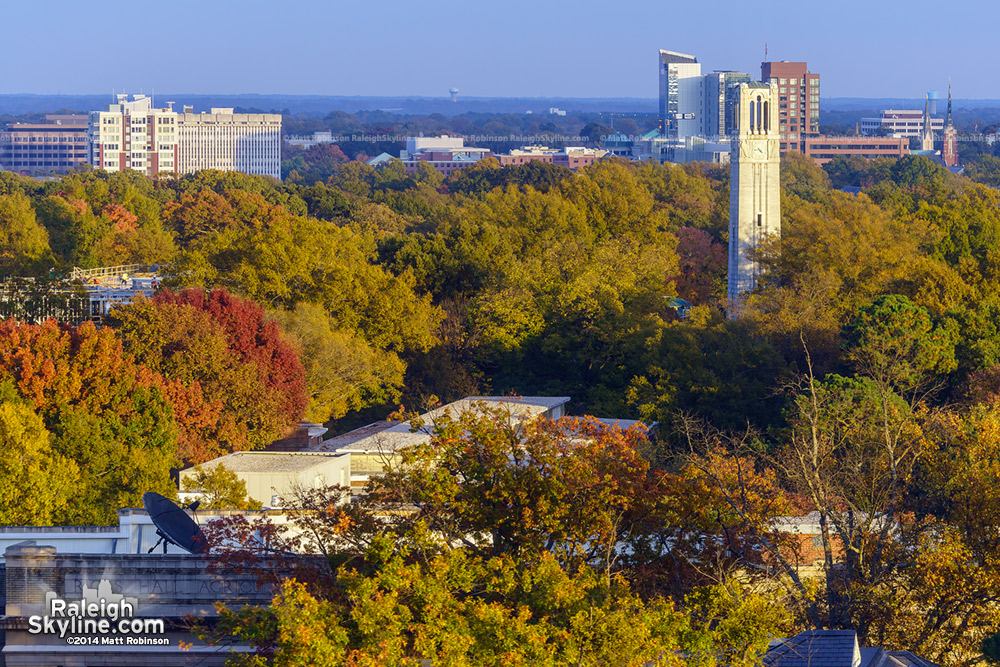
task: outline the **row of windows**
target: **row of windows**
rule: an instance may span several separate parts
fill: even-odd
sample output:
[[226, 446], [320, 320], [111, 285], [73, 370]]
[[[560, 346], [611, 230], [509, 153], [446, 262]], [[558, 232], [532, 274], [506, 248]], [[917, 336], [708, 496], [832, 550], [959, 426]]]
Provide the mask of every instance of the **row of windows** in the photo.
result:
[[898, 151], [901, 147], [897, 144], [884, 144], [880, 145], [862, 144], [811, 144], [812, 150], [870, 150], [893, 151]]
[[50, 166], [55, 167], [62, 166], [69, 167], [80, 163], [75, 161], [58, 160], [54, 161], [39, 161], [35, 160], [25, 161], [20, 161], [12, 160], [9, 164], [10, 168], [15, 169], [19, 167], [32, 166]]
[[2, 154], [14, 159], [19, 158], [23, 159], [38, 158], [64, 158], [68, 159], [75, 158], [86, 158], [87, 152], [49, 152], [27, 151], [7, 151]]
[[10, 142], [15, 143], [64, 143], [68, 144], [73, 143], [86, 143], [87, 141], [86, 137], [72, 137], [68, 138], [62, 137], [32, 137], [16, 136], [17, 135], [10, 137]]
[[[850, 155], [863, 157], [869, 159], [873, 159], [881, 157], [894, 156], [899, 155], [901, 151], [892, 151], [894, 152], [870, 153], [850, 153]], [[832, 159], [838, 157], [844, 157], [845, 153], [815, 153], [810, 150], [809, 156], [814, 158], [825, 159]]]

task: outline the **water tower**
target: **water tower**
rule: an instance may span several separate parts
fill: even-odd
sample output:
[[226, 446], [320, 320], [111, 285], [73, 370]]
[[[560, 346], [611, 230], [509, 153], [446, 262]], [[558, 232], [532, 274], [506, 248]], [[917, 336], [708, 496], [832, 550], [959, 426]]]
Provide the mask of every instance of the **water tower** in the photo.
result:
[[931, 115], [936, 115], [936, 105], [939, 98], [939, 93], [935, 90], [931, 90], [927, 92], [927, 98], [929, 102], [929, 111]]
[[449, 91], [451, 97], [451, 101], [452, 103], [456, 103], [457, 102], [457, 98], [459, 91], [459, 89], [453, 87]]

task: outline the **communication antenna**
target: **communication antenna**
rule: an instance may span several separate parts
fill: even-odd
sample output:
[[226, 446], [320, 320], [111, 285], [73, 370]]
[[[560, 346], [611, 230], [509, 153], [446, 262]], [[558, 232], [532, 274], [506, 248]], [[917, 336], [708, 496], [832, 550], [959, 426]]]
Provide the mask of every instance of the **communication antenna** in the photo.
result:
[[[163, 553], [166, 553], [168, 544], [172, 544], [192, 554], [198, 554], [207, 553], [208, 549], [205, 538], [196, 522], [179, 506], [159, 493], [153, 492], [146, 492], [143, 496], [143, 505], [156, 528], [156, 533], [160, 538], [156, 544], [146, 552], [151, 554], [162, 542], [163, 546]], [[197, 508], [197, 502], [189, 507], [193, 510]]]

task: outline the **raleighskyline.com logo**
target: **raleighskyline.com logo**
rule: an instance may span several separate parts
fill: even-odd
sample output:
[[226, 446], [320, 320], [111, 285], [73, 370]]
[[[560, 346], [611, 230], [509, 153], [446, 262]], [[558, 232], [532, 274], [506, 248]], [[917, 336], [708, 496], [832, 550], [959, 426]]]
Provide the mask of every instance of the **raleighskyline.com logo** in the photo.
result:
[[28, 618], [28, 633], [56, 635], [72, 644], [141, 645], [169, 645], [169, 639], [162, 636], [165, 632], [165, 620], [158, 618], [135, 618], [137, 599], [113, 593], [109, 581], [102, 579], [96, 589], [83, 585], [82, 599], [72, 601], [61, 598], [53, 591], [46, 594], [46, 615], [33, 615]]

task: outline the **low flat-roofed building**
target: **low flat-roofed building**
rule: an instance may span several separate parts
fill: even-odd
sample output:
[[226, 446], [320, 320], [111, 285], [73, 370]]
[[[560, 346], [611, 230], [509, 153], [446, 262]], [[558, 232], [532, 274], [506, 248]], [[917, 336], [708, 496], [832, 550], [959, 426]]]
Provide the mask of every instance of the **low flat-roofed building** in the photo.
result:
[[11, 171], [27, 176], [37, 176], [68, 173], [76, 166], [87, 162], [89, 117], [85, 115], [47, 115], [42, 123], [11, 123], [0, 134], [0, 169]]
[[304, 451], [287, 452], [271, 451], [246, 451], [232, 453], [181, 471], [179, 475], [180, 486], [183, 490], [185, 480], [192, 479], [201, 471], [209, 471], [221, 465], [237, 475], [246, 485], [248, 495], [266, 507], [282, 507], [284, 499], [292, 499], [297, 491], [323, 488], [335, 485], [348, 486], [351, 479], [351, 457], [342, 452]]
[[464, 412], [478, 409], [481, 404], [493, 404], [508, 410], [514, 419], [546, 418], [555, 420], [564, 416], [569, 397], [549, 397], [531, 396], [519, 397], [471, 396], [437, 408], [420, 416], [426, 427], [413, 432], [409, 422], [392, 421], [378, 422], [326, 440], [309, 451], [350, 455], [350, 472], [351, 488], [357, 491], [364, 487], [372, 475], [382, 474], [389, 463], [396, 459], [400, 450], [406, 447], [429, 442], [434, 421], [446, 414], [456, 417]]
[[526, 164], [535, 161], [547, 162], [574, 170], [591, 165], [596, 161], [610, 154], [610, 151], [592, 148], [580, 147], [567, 147], [560, 149], [550, 148], [546, 146], [526, 146], [519, 149], [515, 149], [507, 154], [501, 154], [496, 156], [502, 166]]
[[328, 144], [334, 143], [332, 131], [329, 130], [315, 131], [312, 135], [291, 135], [285, 137], [284, 142], [291, 146], [296, 146], [304, 149], [308, 149], [315, 145]]
[[[867, 136], [882, 132], [895, 137], [919, 137], [923, 134], [924, 120], [924, 111], [919, 109], [885, 109], [879, 117], [862, 118], [860, 122], [860, 134]], [[945, 124], [944, 118], [931, 118], [931, 128], [934, 133], [939, 133], [943, 131]]]
[[840, 137], [819, 136], [804, 138], [805, 155], [811, 157], [817, 164], [822, 165], [838, 157], [853, 157], [858, 156], [867, 159], [875, 159], [881, 157], [897, 158], [909, 155], [909, 139], [905, 137]]
[[[122, 508], [117, 513], [117, 525], [95, 526], [0, 526], [0, 567], [4, 550], [19, 543], [30, 541], [54, 548], [57, 553], [104, 555], [147, 554], [159, 541], [155, 526], [146, 510], [141, 508]], [[204, 526], [210, 521], [231, 516], [245, 516], [252, 521], [263, 516], [276, 525], [290, 530], [292, 534], [299, 534], [289, 517], [283, 510], [186, 510], [199, 526]], [[187, 552], [171, 544], [167, 544], [165, 554], [186, 554]], [[155, 550], [157, 554], [164, 553], [162, 543]]]
[[442, 174], [446, 176], [458, 169], [474, 164], [478, 161], [493, 156], [491, 149], [464, 146], [464, 138], [442, 135], [438, 137], [408, 137], [406, 141], [407, 149], [400, 151], [399, 159], [403, 162], [407, 173], [415, 173], [421, 163], [426, 163]]

